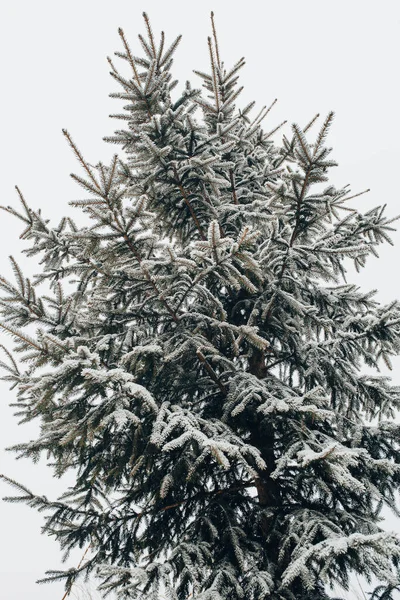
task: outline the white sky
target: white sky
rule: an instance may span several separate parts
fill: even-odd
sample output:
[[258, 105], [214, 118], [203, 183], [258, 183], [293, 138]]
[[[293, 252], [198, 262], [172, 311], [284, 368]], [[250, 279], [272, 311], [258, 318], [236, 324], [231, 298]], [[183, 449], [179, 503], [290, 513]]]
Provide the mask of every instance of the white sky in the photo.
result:
[[[60, 129], [67, 128], [89, 162], [108, 159], [115, 149], [102, 142], [102, 137], [113, 132], [118, 123], [107, 118], [109, 113], [118, 112], [120, 104], [107, 95], [117, 87], [110, 77], [106, 56], [121, 48], [117, 28], [123, 26], [135, 54], [141, 52], [136, 34], [143, 31], [142, 10], [149, 12], [155, 35], [163, 28], [170, 41], [181, 32], [184, 36], [175, 59], [175, 75], [183, 84], [186, 78], [197, 84], [191, 69], [208, 70], [207, 39], [210, 32], [209, 13], [215, 11], [222, 56], [227, 67], [244, 55], [248, 63], [242, 73], [242, 82], [245, 86], [242, 103], [255, 99], [260, 108], [277, 97], [280, 101], [269, 116], [264, 128], [271, 129], [284, 119], [304, 125], [317, 111], [324, 115], [332, 108], [337, 114], [330, 138], [339, 167], [334, 172], [332, 182], [339, 186], [350, 182], [354, 193], [370, 187], [371, 193], [354, 201], [361, 210], [386, 202], [389, 214], [400, 214], [398, 171], [400, 162], [398, 113], [400, 102], [399, 70], [400, 30], [400, 3], [395, 0], [334, 0], [288, 0], [281, 2], [222, 0], [195, 2], [178, 0], [162, 1], [88, 0], [57, 2], [46, 0], [11, 0], [3, 3], [0, 27], [0, 46], [2, 85], [0, 120], [1, 192], [0, 204], [17, 206], [15, 183], [21, 188], [32, 208], [42, 207], [44, 214], [57, 221], [72, 210], [67, 203], [83, 194], [69, 178], [69, 172], [78, 170]], [[41, 517], [25, 506], [0, 503], [0, 595], [6, 600], [61, 600], [63, 592], [61, 585], [37, 586], [34, 582], [49, 568], [57, 568], [60, 563], [57, 543], [40, 535]], [[2, 383], [0, 409], [0, 471], [24, 483], [39, 493], [54, 497], [62, 489], [44, 466], [14, 460], [3, 448], [34, 435], [34, 427], [19, 427], [8, 405], [14, 395]], [[366, 270], [358, 280], [365, 289], [378, 288], [383, 303], [400, 296], [400, 285], [397, 266], [400, 256], [400, 233], [393, 235], [395, 246], [382, 248], [380, 260], [371, 259]], [[12, 253], [31, 274], [36, 266], [19, 255], [25, 244], [18, 239], [21, 229], [15, 218], [0, 212], [0, 273], [7, 277], [12, 275], [7, 256]], [[400, 384], [399, 360], [393, 374], [394, 380]], [[9, 489], [2, 485], [0, 495], [9, 494]], [[0, 342], [10, 345], [10, 340], [1, 335]], [[79, 561], [78, 554], [68, 567]]]

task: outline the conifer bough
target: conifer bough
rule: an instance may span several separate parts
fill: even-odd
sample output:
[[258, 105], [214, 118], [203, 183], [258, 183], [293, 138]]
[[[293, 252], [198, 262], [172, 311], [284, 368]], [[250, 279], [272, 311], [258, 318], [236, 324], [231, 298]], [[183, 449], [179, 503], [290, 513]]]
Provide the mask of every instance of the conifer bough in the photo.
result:
[[[380, 206], [363, 214], [355, 208], [348, 187], [339, 190], [326, 182], [333, 163], [325, 140], [334, 115], [318, 125], [318, 117], [275, 142], [276, 127], [266, 133], [260, 125], [270, 108], [250, 117], [254, 103], [237, 109], [238, 75], [243, 59], [227, 70], [222, 61], [213, 19], [209, 41], [210, 73], [199, 72], [203, 91], [187, 86], [179, 93], [170, 71], [180, 36], [169, 46], [155, 39], [145, 14], [146, 37], [139, 36], [143, 54], [135, 56], [122, 30], [121, 72], [109, 58], [112, 78], [121, 90], [111, 96], [123, 101], [122, 126], [108, 141], [123, 147], [109, 164], [88, 164], [68, 132], [63, 131], [79, 163], [79, 174], [72, 175], [86, 196], [71, 203], [85, 214], [79, 226], [68, 215], [55, 227], [29, 206], [18, 189], [22, 210], [4, 208], [23, 222], [27, 256], [41, 256], [40, 271], [32, 283], [11, 258], [16, 282], [0, 279], [2, 327], [17, 342], [13, 353], [5, 348], [4, 377], [16, 391], [17, 412], [23, 421], [39, 420], [41, 428], [37, 438], [14, 447], [21, 457], [48, 456], [57, 477], [72, 469], [77, 481], [55, 502], [4, 476], [18, 490], [12, 501], [23, 501], [45, 513], [44, 532], [58, 539], [66, 556], [75, 547], [90, 548], [76, 569], [48, 572], [46, 581], [65, 579], [67, 595], [79, 574], [97, 574], [102, 592], [128, 599], [217, 600], [319, 600], [333, 597], [333, 586], [347, 588], [353, 573], [378, 583], [372, 598], [391, 598], [398, 588], [399, 537], [382, 529], [381, 510], [385, 505], [397, 512], [395, 496], [399, 484], [400, 426], [394, 419], [400, 403], [400, 391], [386, 376], [363, 374], [364, 365], [375, 368], [400, 352], [400, 305], [395, 301], [386, 306], [344, 279], [347, 264], [362, 268], [381, 242], [390, 241], [391, 221]], [[38, 293], [46, 283], [51, 292]]]

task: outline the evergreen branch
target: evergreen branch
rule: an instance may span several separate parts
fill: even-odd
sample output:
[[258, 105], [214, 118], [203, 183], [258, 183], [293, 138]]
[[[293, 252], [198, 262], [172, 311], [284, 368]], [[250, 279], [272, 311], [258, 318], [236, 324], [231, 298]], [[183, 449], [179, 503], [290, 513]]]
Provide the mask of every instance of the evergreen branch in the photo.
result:
[[309, 166], [310, 165], [312, 165], [312, 159], [310, 151], [310, 149], [303, 133], [295, 123], [293, 126], [294, 133], [295, 131], [295, 136], [302, 149], [304, 153], [307, 158]]
[[139, 34], [138, 37], [144, 50], [146, 54], [149, 59], [148, 64], [149, 64], [153, 63], [154, 59], [152, 51], [149, 45], [141, 34]]
[[160, 62], [160, 67], [163, 67], [169, 61], [176, 49], [180, 42], [182, 38], [182, 35], [179, 35], [174, 41], [165, 53]]
[[28, 225], [20, 236], [21, 240], [28, 233], [31, 228], [32, 224], [31, 210], [29, 208], [18, 186], [14, 186], [17, 192], [26, 214], [26, 217], [22, 215], [16, 210], [9, 206], [5, 207], [6, 206], [0, 206], [0, 209], [11, 214], [21, 220]]
[[208, 37], [208, 43], [210, 59], [211, 64], [212, 74], [213, 87], [217, 114], [220, 110], [220, 104], [219, 89], [217, 81], [216, 67], [214, 53], [212, 45], [212, 41], [210, 37]]
[[4, 345], [0, 344], [0, 347], [5, 353], [11, 362], [13, 366], [14, 373], [19, 376], [20, 374], [20, 372], [17, 364], [12, 354], [11, 353]]
[[249, 126], [250, 129], [260, 124], [269, 113], [273, 107], [274, 107], [278, 100], [276, 97], [274, 100], [268, 108], [265, 106], [263, 107], [255, 118], [251, 123]]
[[19, 287], [22, 298], [23, 297], [25, 296], [25, 285], [24, 276], [23, 276], [20, 268], [17, 262], [13, 256], [9, 256], [9, 257], [14, 274], [16, 279], [19, 284]]
[[[197, 104], [202, 107], [205, 112], [210, 112], [216, 114], [218, 114], [218, 110], [212, 104], [201, 98], [196, 99], [196, 101]], [[206, 142], [205, 145], [207, 144]]]
[[113, 63], [111, 58], [109, 57], [107, 57], [107, 60], [112, 70], [113, 74], [117, 75], [118, 73], [118, 72]]
[[284, 120], [279, 124], [272, 130], [263, 137], [264, 141], [268, 140], [271, 137], [285, 125], [287, 124], [287, 120]]
[[30, 210], [25, 200], [23, 195], [18, 186], [15, 186], [15, 188], [18, 194], [20, 200], [25, 210], [28, 217], [30, 216]]
[[320, 113], [317, 113], [309, 122], [303, 129], [303, 132], [306, 133], [313, 125], [319, 117], [320, 115]]
[[143, 17], [145, 21], [147, 31], [150, 43], [151, 44], [152, 56], [155, 60], [157, 54], [155, 46], [154, 39], [150, 23], [148, 16], [146, 12], [143, 12]]
[[218, 67], [221, 68], [221, 64], [220, 59], [219, 50], [217, 37], [215, 24], [214, 17], [214, 13], [215, 12], [211, 11], [211, 18], [212, 30], [214, 42], [215, 49], [217, 62]]
[[[232, 78], [245, 64], [245, 58], [243, 57], [235, 63], [231, 70], [224, 74], [223, 78], [221, 82], [222, 85], [228, 84]], [[242, 115], [246, 115], [251, 109], [255, 104], [255, 102], [251, 102], [241, 111]], [[210, 76], [208, 76], [210, 83], [212, 80]]]
[[320, 149], [322, 144], [326, 138], [327, 134], [332, 123], [334, 117], [334, 113], [331, 111], [328, 115], [318, 135], [316, 142], [314, 146], [314, 150], [313, 154], [315, 158]]
[[[152, 60], [151, 66], [148, 72], [144, 87], [144, 92], [146, 99], [147, 106], [149, 107], [148, 101], [147, 100], [147, 96], [149, 93], [153, 79], [154, 73], [156, 70], [156, 61]], [[151, 118], [151, 114], [150, 107], [148, 111], [149, 117], [150, 118]]]
[[115, 154], [112, 161], [110, 170], [109, 171], [109, 175], [105, 188], [105, 193], [108, 195], [110, 192], [113, 183], [113, 179], [115, 174], [116, 167], [118, 160], [118, 156], [119, 155]]
[[[365, 190], [356, 194], [346, 197], [342, 198], [341, 201], [342, 202], [346, 202], [353, 199], [370, 192], [371, 191], [369, 187], [368, 189]], [[354, 210], [352, 209], [346, 209], [349, 210]]]
[[[223, 102], [221, 109], [223, 111], [233, 105], [235, 101], [242, 92], [244, 88], [245, 87], [241, 86], [234, 92], [229, 93]], [[232, 123], [231, 128], [235, 127]], [[222, 141], [223, 141], [224, 144], [224, 138]]]
[[[87, 191], [91, 193], [96, 195], [100, 195], [100, 186], [96, 186], [96, 187], [92, 185], [87, 181], [79, 176], [72, 173], [71, 175], [70, 175], [73, 180], [81, 186]], [[73, 206], [78, 204], [76, 203], [80, 201], [71, 201], [70, 205]], [[100, 204], [104, 201], [100, 200], [95, 201]], [[80, 203], [82, 204], [82, 200]]]
[[8, 326], [2, 322], [0, 322], [0, 327], [9, 333], [13, 336], [19, 339], [28, 345], [36, 349], [41, 353], [47, 354], [48, 352], [42, 347], [36, 344], [32, 339], [21, 332], [12, 327]]
[[74, 153], [96, 188], [100, 191], [100, 187], [90, 167], [83, 157], [79, 150], [73, 141], [70, 135], [66, 129], [63, 129], [62, 131]]
[[164, 47], [165, 40], [165, 36], [164, 31], [161, 31], [161, 38], [158, 51], [157, 54], [156, 60], [157, 70], [159, 70], [161, 59]]
[[124, 46], [128, 60], [134, 74], [135, 79], [138, 86], [140, 88], [142, 87], [141, 83], [135, 64], [129, 45], [125, 37], [125, 36], [124, 32], [122, 28], [119, 28], [118, 31]]
[[45, 333], [42, 337], [48, 339], [51, 343], [55, 345], [65, 352], [69, 352], [70, 350], [70, 348], [69, 347], [64, 345], [58, 341], [58, 339], [54, 336], [50, 335], [49, 333]]

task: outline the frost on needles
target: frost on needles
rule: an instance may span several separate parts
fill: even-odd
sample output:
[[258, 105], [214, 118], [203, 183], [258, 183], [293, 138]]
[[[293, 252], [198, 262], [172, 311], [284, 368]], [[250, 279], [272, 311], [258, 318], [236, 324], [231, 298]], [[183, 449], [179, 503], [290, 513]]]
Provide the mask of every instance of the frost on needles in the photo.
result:
[[[13, 258], [14, 282], [2, 278], [1, 327], [17, 344], [12, 352], [3, 347], [5, 376], [15, 390], [17, 411], [22, 421], [40, 421], [39, 437], [15, 446], [19, 457], [47, 456], [57, 477], [72, 469], [77, 479], [62, 497], [53, 501], [4, 476], [18, 490], [11, 500], [25, 502], [45, 513], [44, 532], [58, 540], [66, 557], [74, 547], [89, 548], [78, 568], [48, 572], [47, 580], [65, 579], [67, 592], [80, 574], [97, 574], [102, 593], [140, 600], [319, 600], [333, 597], [338, 585], [346, 589], [353, 573], [378, 583], [373, 598], [392, 598], [398, 587], [399, 538], [382, 527], [381, 509], [387, 505], [397, 513], [395, 494], [399, 484], [399, 426], [395, 418], [400, 402], [400, 390], [377, 370], [400, 350], [400, 304], [395, 301], [386, 306], [344, 279], [347, 264], [362, 268], [380, 243], [390, 241], [391, 220], [380, 206], [363, 214], [355, 208], [349, 188], [337, 189], [327, 181], [333, 163], [325, 141], [334, 116], [297, 126], [278, 145], [274, 131], [261, 128], [269, 107], [252, 116], [253, 103], [238, 109], [240, 59], [231, 69], [223, 65], [212, 18], [209, 73], [200, 73], [202, 91], [186, 83], [181, 92], [171, 74], [172, 58], [181, 38], [169, 45], [155, 39], [145, 14], [146, 36], [139, 36], [143, 54], [135, 56], [122, 30], [118, 69], [110, 58], [111, 75], [119, 90], [111, 96], [123, 101], [122, 126], [108, 141], [121, 147], [109, 164], [87, 162], [68, 132], [63, 131], [79, 164], [75, 178], [84, 197], [70, 203], [85, 217], [63, 217], [57, 227], [29, 207], [20, 191], [21, 210], [4, 208], [23, 222], [27, 256], [40, 256], [40, 270], [33, 282], [26, 278]], [[365, 375], [365, 365], [377, 372]]]

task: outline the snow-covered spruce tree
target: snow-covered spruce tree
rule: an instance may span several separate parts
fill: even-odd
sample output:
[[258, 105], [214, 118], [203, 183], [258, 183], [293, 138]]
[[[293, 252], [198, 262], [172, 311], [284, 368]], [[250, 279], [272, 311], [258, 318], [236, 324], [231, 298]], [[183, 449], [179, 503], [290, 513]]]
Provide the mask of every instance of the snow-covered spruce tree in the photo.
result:
[[[19, 455], [34, 458], [46, 453], [57, 477], [72, 469], [77, 472], [75, 485], [54, 502], [5, 477], [20, 493], [15, 498], [46, 512], [44, 531], [58, 540], [66, 553], [75, 547], [90, 548], [79, 568], [64, 572], [49, 572], [49, 580], [65, 577], [68, 590], [79, 573], [98, 572], [103, 592], [116, 591], [118, 598], [192, 600], [319, 600], [330, 597], [333, 583], [346, 587], [352, 572], [381, 581], [374, 598], [388, 597], [396, 589], [400, 545], [397, 536], [382, 529], [380, 511], [385, 504], [396, 510], [395, 495], [400, 479], [399, 425], [393, 420], [400, 403], [400, 392], [385, 376], [363, 374], [364, 365], [376, 368], [400, 350], [400, 304], [380, 305], [371, 293], [344, 282], [345, 267], [351, 260], [360, 269], [381, 242], [389, 240], [390, 221], [379, 207], [364, 214], [349, 206], [350, 191], [325, 184], [333, 162], [325, 142], [333, 114], [317, 127], [317, 117], [303, 128], [296, 125], [280, 146], [260, 126], [269, 108], [250, 118], [253, 103], [240, 110], [234, 105], [240, 92], [236, 79], [244, 59], [228, 70], [221, 61], [214, 25], [209, 39], [210, 73], [200, 73], [205, 93], [188, 85], [178, 94], [171, 73], [172, 57], [180, 38], [164, 47], [164, 33], [158, 45], [144, 14], [147, 36], [139, 36], [144, 55], [135, 57], [121, 29], [123, 76], [110, 59], [111, 75], [121, 88], [113, 96], [124, 101], [123, 128], [108, 140], [123, 147], [108, 165], [87, 163], [67, 131], [65, 135], [80, 164], [80, 174], [72, 176], [88, 196], [71, 203], [92, 219], [82, 227], [66, 216], [55, 228], [39, 213], [29, 208], [21, 194], [22, 211], [5, 208], [24, 222], [23, 239], [30, 241], [27, 256], [41, 255], [41, 270], [33, 283], [26, 279], [12, 258], [16, 284], [2, 279], [2, 328], [14, 337], [23, 363], [7, 350], [6, 378], [17, 391], [17, 408], [23, 421], [40, 420], [39, 438], [16, 446]], [[52, 292], [39, 297], [37, 284], [48, 281]]]

